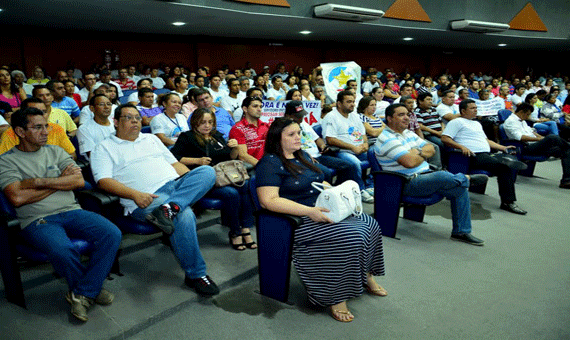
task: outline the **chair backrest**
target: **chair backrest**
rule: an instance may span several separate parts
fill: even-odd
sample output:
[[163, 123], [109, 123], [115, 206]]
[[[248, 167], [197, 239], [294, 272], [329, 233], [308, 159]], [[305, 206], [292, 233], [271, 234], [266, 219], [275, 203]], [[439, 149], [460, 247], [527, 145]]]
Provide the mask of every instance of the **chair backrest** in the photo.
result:
[[141, 129], [141, 133], [152, 133], [151, 128], [150, 126], [143, 126]]
[[10, 215], [14, 217], [16, 217], [16, 213], [14, 208], [13, 206], [3, 192], [0, 191], [0, 209], [1, 211]]
[[512, 113], [512, 111], [506, 109], [502, 109], [498, 111], [498, 117], [500, 122], [504, 122]]
[[319, 124], [315, 125], [312, 126], [312, 127], [316, 134], [317, 133], [321, 139], [322, 137], [323, 139], [322, 135], [322, 126]]
[[376, 171], [382, 171], [382, 169], [377, 159], [376, 158], [374, 150], [377, 146], [376, 145], [372, 145], [374, 146], [370, 147], [367, 153], [367, 155], [370, 167], [373, 172]]
[[158, 89], [154, 90], [154, 93], [157, 95], [163, 94], [171, 92], [172, 91], [166, 88], [161, 88], [163, 89]]
[[501, 141], [503, 141], [509, 139], [506, 133], [504, 128], [504, 124], [500, 124], [499, 127], [499, 137]]

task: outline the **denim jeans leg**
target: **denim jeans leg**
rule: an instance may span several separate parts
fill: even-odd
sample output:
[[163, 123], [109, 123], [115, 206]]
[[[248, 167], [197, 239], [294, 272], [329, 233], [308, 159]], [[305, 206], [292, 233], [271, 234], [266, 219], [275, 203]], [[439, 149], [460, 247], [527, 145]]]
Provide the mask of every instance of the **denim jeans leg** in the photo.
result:
[[170, 237], [173, 251], [179, 262], [187, 277], [194, 279], [206, 275], [206, 265], [199, 248], [196, 230], [196, 219], [191, 207], [187, 207], [177, 215], [174, 220], [176, 227], [173, 233]]
[[[361, 161], [357, 156], [351, 153], [345, 152], [339, 152], [338, 155], [339, 158], [351, 164], [351, 168], [350, 173], [352, 175], [350, 179], [354, 180], [359, 186], [360, 190], [364, 190], [366, 188], [362, 178], [362, 174]], [[365, 156], [366, 158], [366, 154], [362, 154]]]
[[240, 212], [241, 200], [240, 195], [237, 189], [231, 186], [226, 186], [222, 187], [216, 187], [209, 191], [206, 195], [206, 197], [214, 198], [222, 200], [222, 206], [221, 213], [225, 218], [227, 225], [230, 229], [233, 234], [241, 234], [240, 216]]
[[175, 203], [183, 209], [186, 207], [190, 206], [200, 199], [214, 186], [215, 180], [215, 170], [210, 166], [201, 166], [187, 173], [181, 178], [175, 181], [174, 182], [174, 190], [170, 195], [168, 203], [173, 202]]
[[[105, 218], [97, 214], [79, 209], [52, 215], [44, 218], [45, 223], [34, 222], [20, 232], [24, 238], [36, 247], [46, 253], [56, 272], [63, 276], [66, 280], [70, 289], [78, 294], [93, 298], [98, 295], [114, 261], [121, 239], [121, 233], [117, 227]], [[84, 239], [94, 246], [87, 268], [81, 263], [79, 254], [68, 237]]]
[[404, 194], [410, 196], [428, 196], [432, 194], [437, 193], [442, 195], [451, 201], [452, 218], [453, 226], [452, 234], [463, 233], [471, 233], [471, 222], [470, 203], [468, 191], [469, 182], [465, 175], [461, 174], [452, 174], [446, 171], [437, 171], [428, 174], [420, 175], [414, 178], [407, 183], [404, 188]]

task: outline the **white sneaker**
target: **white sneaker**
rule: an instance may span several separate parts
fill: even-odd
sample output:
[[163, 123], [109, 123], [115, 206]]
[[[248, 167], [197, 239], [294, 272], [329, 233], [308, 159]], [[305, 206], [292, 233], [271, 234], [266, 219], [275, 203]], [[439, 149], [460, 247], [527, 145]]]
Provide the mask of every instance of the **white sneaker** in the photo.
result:
[[373, 198], [374, 196], [374, 189], [373, 187], [371, 188], [365, 189], [365, 191], [367, 191]]
[[367, 203], [373, 203], [374, 201], [374, 197], [369, 194], [368, 191], [364, 190], [361, 191], [362, 202]]

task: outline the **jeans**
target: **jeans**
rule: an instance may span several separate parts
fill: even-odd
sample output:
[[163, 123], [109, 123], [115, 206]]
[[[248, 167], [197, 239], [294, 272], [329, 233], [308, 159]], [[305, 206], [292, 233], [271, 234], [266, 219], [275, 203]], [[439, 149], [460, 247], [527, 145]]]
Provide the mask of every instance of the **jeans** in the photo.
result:
[[552, 121], [547, 121], [543, 122], [537, 123], [532, 123], [528, 125], [531, 126], [535, 128], [537, 132], [538, 133], [544, 136], [545, 135], [553, 134], [554, 135], [559, 135], [559, 131], [556, 122]]
[[563, 173], [561, 183], [565, 183], [570, 182], [570, 144], [557, 135], [549, 135], [539, 141], [531, 143], [522, 148], [522, 155], [543, 155], [561, 158], [561, 161]]
[[249, 228], [254, 225], [253, 208], [252, 201], [249, 192], [249, 181], [246, 181], [243, 186], [239, 187], [229, 185], [222, 187], [215, 187], [206, 194], [206, 197], [220, 199], [222, 202], [221, 217], [222, 215], [222, 224], [229, 226], [232, 233], [235, 235], [241, 234], [241, 228]]
[[367, 154], [366, 152], [356, 155], [352, 153], [346, 152], [338, 152], [338, 158], [347, 162], [351, 164], [352, 173], [352, 177], [351, 179], [355, 181], [359, 186], [360, 190], [366, 189], [364, 182], [362, 178], [362, 173], [361, 162], [367, 160]]
[[173, 251], [186, 275], [191, 279], [199, 278], [206, 275], [206, 264], [200, 252], [196, 231], [196, 218], [191, 208], [191, 206], [205, 195], [213, 186], [215, 182], [215, 172], [213, 168], [209, 166], [201, 166], [189, 172], [179, 179], [170, 181], [165, 184], [153, 194], [160, 196], [153, 200], [151, 204], [145, 208], [138, 208], [132, 212], [132, 217], [140, 221], [146, 221], [146, 215], [150, 213], [161, 204], [173, 202], [179, 206], [181, 210], [174, 219], [175, 228], [173, 233], [170, 237]]
[[357, 172], [356, 167], [360, 167], [360, 165], [356, 166], [354, 164], [335, 156], [323, 155], [315, 159], [323, 166], [318, 167], [323, 171], [326, 181], [332, 184], [332, 169], [336, 170], [338, 179], [337, 178], [337, 183], [341, 183], [347, 180], [355, 180], [358, 184], [356, 173]]
[[[120, 230], [110, 221], [98, 214], [88, 211], [79, 209], [48, 216], [33, 222], [21, 231], [22, 237], [35, 247], [46, 253], [56, 272], [66, 279], [69, 289], [76, 294], [85, 296], [89, 298], [96, 298], [99, 293], [115, 259], [122, 237]], [[93, 247], [87, 267], [81, 262], [80, 255], [71, 242], [69, 237], [86, 240]]]
[[440, 194], [449, 199], [451, 203], [452, 221], [453, 225], [452, 234], [466, 234], [471, 233], [471, 218], [470, 201], [468, 191], [469, 185], [469, 181], [465, 175], [460, 173], [456, 174], [452, 174], [446, 171], [436, 171], [430, 173], [420, 174], [416, 177], [411, 179], [404, 187], [404, 195], [409, 196], [429, 196], [435, 193]]

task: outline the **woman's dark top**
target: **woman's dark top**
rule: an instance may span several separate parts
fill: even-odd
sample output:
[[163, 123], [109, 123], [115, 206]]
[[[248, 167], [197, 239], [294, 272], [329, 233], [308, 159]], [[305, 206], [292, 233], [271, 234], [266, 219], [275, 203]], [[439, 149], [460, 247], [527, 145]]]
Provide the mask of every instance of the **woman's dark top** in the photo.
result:
[[[279, 196], [309, 206], [314, 206], [320, 191], [311, 186], [312, 181], [322, 183], [324, 180], [324, 174], [315, 172], [307, 168], [295, 159], [291, 161], [303, 167], [302, 173], [295, 175], [287, 171], [279, 157], [272, 154], [265, 154], [256, 166], [256, 183], [257, 187], [269, 186], [274, 187], [279, 187]], [[303, 156], [309, 160], [309, 155], [303, 152]]]
[[214, 165], [221, 162], [226, 161], [231, 159], [230, 152], [231, 154], [231, 148], [227, 146], [227, 143], [220, 132], [216, 131], [210, 140], [206, 140], [204, 145], [200, 145], [194, 131], [190, 130], [183, 133], [179, 136], [171, 151], [175, 158], [179, 160], [184, 157], [198, 158], [205, 157], [209, 157], [213, 160], [210, 165]]

